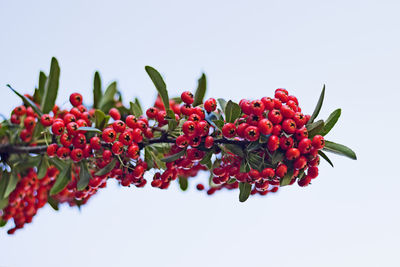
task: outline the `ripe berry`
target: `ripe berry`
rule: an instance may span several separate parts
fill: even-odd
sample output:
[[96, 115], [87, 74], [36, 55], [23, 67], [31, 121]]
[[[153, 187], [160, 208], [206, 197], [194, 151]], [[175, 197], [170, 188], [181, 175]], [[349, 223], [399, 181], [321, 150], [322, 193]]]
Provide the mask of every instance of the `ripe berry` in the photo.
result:
[[143, 166], [139, 165], [137, 166], [136, 166], [133, 172], [133, 176], [136, 178], [142, 177], [144, 172], [144, 170]]
[[135, 129], [133, 129], [131, 133], [132, 133], [132, 138], [134, 142], [139, 143], [143, 141], [143, 134], [142, 136], [143, 131], [141, 129], [137, 128]]
[[212, 148], [214, 144], [214, 138], [212, 136], [208, 136], [205, 138], [205, 142], [204, 146], [208, 149]]
[[275, 173], [276, 173], [277, 176], [281, 178], [285, 176], [287, 172], [287, 166], [284, 164], [280, 164], [276, 169]]
[[103, 130], [102, 134], [102, 138], [106, 143], [110, 143], [114, 142], [114, 141], [116, 138], [116, 133], [113, 129], [109, 128], [107, 128]]
[[131, 144], [133, 140], [132, 134], [131, 132], [126, 130], [127, 131], [124, 131], [121, 135], [120, 133], [119, 140], [122, 144], [127, 146]]
[[265, 118], [263, 119], [261, 119], [258, 123], [258, 127], [260, 131], [261, 134], [268, 135], [272, 133], [273, 127], [272, 122]]
[[239, 124], [239, 125], [236, 130], [238, 136], [242, 138], [246, 137], [245, 136], [245, 129], [250, 125], [247, 123], [243, 123]]
[[244, 133], [245, 137], [248, 141], [255, 141], [259, 139], [260, 133], [258, 128], [254, 126], [250, 126], [246, 128]]
[[121, 154], [123, 151], [123, 144], [121, 142], [117, 141], [112, 145], [112, 152], [117, 155]]
[[271, 110], [274, 108], [274, 102], [272, 98], [268, 97], [264, 97], [260, 100], [263, 102], [265, 109], [266, 110], [270, 111]]
[[301, 112], [297, 112], [295, 113], [293, 118], [297, 126], [297, 127], [301, 127], [305, 125], [307, 123], [307, 119], [305, 115], [304, 116]]
[[159, 111], [158, 109], [154, 107], [149, 107], [151, 108], [147, 109], [146, 114], [148, 118], [152, 119], [156, 118], [157, 114]]
[[119, 120], [121, 119], [121, 115], [119, 111], [117, 111], [119, 110], [115, 108], [111, 108], [109, 111], [109, 115], [115, 120]]
[[112, 125], [113, 129], [118, 133], [120, 133], [124, 131], [126, 127], [125, 123], [124, 122], [120, 120], [116, 120]]
[[133, 115], [129, 115], [125, 118], [127, 119], [125, 120], [128, 127], [132, 128], [132, 129], [137, 127], [136, 122], [137, 122], [137, 118]]
[[187, 91], [186, 91], [182, 93], [181, 96], [182, 101], [187, 104], [190, 105], [194, 102], [193, 94], [191, 92]]
[[22, 141], [26, 142], [30, 142], [32, 138], [32, 131], [27, 129], [23, 129], [20, 134], [20, 137]]
[[307, 176], [310, 176], [312, 180], [313, 179], [316, 178], [318, 175], [318, 167], [309, 167], [307, 172]]
[[270, 168], [266, 168], [262, 170], [261, 175], [264, 178], [268, 179], [272, 179], [275, 175], [275, 173], [274, 169]]
[[312, 142], [308, 138], [304, 138], [299, 142], [298, 147], [298, 148], [301, 154], [306, 154], [310, 152], [312, 147]]
[[183, 131], [185, 135], [190, 136], [194, 136], [196, 133], [196, 126], [195, 122], [191, 121], [187, 121], [183, 124], [182, 128], [182, 132]]
[[64, 115], [63, 119], [65, 124], [67, 124], [71, 122], [75, 122], [77, 120], [75, 115], [74, 115], [70, 113], [69, 113], [65, 115]]
[[280, 90], [281, 91], [276, 91], [275, 94], [275, 98], [279, 99], [281, 102], [286, 103], [288, 101], [288, 97], [287, 93], [284, 92]]
[[36, 121], [34, 117], [32, 116], [27, 116], [24, 120], [24, 125], [26, 129], [30, 130], [34, 128], [36, 124]]
[[244, 113], [247, 115], [250, 115], [252, 112], [252, 108], [249, 100], [243, 99], [239, 102], [239, 105], [243, 112]]
[[139, 156], [139, 148], [137, 144], [134, 143], [128, 147], [127, 153], [128, 157], [132, 158], [133, 159], [137, 159]]
[[83, 158], [83, 153], [82, 149], [78, 148], [76, 148], [71, 151], [70, 156], [73, 161], [78, 162]]
[[22, 116], [26, 114], [26, 107], [24, 105], [20, 105], [20, 106], [15, 107], [13, 111], [13, 115], [14, 114], [18, 116]]
[[47, 152], [48, 156], [52, 157], [53, 156], [55, 155], [58, 148], [58, 145], [56, 144], [50, 144], [47, 148]]
[[308, 176], [303, 177], [302, 179], [298, 180], [298, 185], [302, 187], [308, 186], [309, 185], [311, 181], [311, 177], [307, 175]]
[[278, 137], [275, 135], [271, 135], [268, 140], [267, 142], [267, 146], [268, 150], [272, 152], [278, 149], [279, 145], [279, 137]]
[[185, 135], [181, 135], [176, 138], [176, 145], [180, 148], [184, 148], [188, 146], [189, 144], [189, 140]]
[[293, 147], [294, 142], [292, 137], [281, 136], [279, 140], [279, 145], [281, 149], [286, 150], [287, 150]]
[[61, 135], [64, 131], [64, 129], [65, 125], [63, 121], [55, 121], [52, 125], [52, 131], [54, 135]]
[[256, 115], [261, 116], [263, 114], [265, 107], [262, 101], [260, 100], [255, 100], [253, 101], [252, 101], [250, 105], [251, 105], [251, 112]]
[[101, 147], [101, 141], [99, 137], [95, 136], [90, 139], [90, 144], [91, 148], [95, 150], [99, 150]]
[[40, 121], [41, 123], [44, 127], [48, 127], [52, 125], [53, 121], [53, 118], [48, 114], [43, 114], [41, 117]]
[[73, 106], [78, 106], [82, 104], [83, 99], [81, 94], [77, 93], [74, 93], [70, 95], [70, 101]]
[[66, 127], [68, 134], [72, 136], [76, 134], [78, 130], [76, 130], [80, 127], [79, 126], [76, 122], [71, 122], [69, 123], [68, 123]]
[[307, 164], [307, 160], [306, 157], [302, 156], [301, 156], [295, 160], [293, 164], [293, 166], [294, 168], [300, 170], [298, 169], [303, 169], [306, 165]]
[[205, 110], [209, 113], [216, 110], [217, 104], [215, 99], [214, 98], [210, 98], [205, 101], [204, 106]]
[[300, 151], [296, 148], [291, 148], [287, 150], [285, 155], [288, 160], [294, 160], [300, 157]]
[[205, 188], [203, 184], [197, 184], [196, 186], [197, 190], [201, 191], [205, 189], [203, 188]]
[[249, 173], [250, 178], [254, 181], [257, 181], [261, 179], [261, 175], [259, 171], [254, 169], [251, 169]]
[[107, 160], [111, 159], [112, 155], [112, 152], [109, 150], [104, 150], [102, 154], [102, 158], [107, 161]]
[[72, 138], [69, 134], [65, 133], [63, 134], [62, 134], [60, 138], [60, 142], [64, 147], [68, 147], [71, 146], [72, 142]]
[[274, 124], [278, 124], [282, 121], [283, 117], [280, 111], [276, 109], [274, 109], [268, 113], [268, 119]]
[[236, 132], [236, 128], [234, 124], [232, 123], [228, 123], [224, 125], [222, 129], [222, 133], [225, 138], [231, 138], [235, 136]]
[[208, 135], [210, 126], [209, 125], [206, 121], [202, 120], [197, 123], [196, 132], [198, 136], [202, 137]]
[[79, 133], [73, 138], [72, 143], [74, 146], [75, 147], [84, 149], [83, 148], [85, 147], [86, 143], [86, 138], [84, 134], [80, 133]]
[[65, 147], [62, 147], [58, 148], [57, 152], [57, 156], [62, 159], [64, 159], [68, 157], [70, 153], [70, 149]]
[[322, 149], [325, 145], [325, 141], [323, 136], [319, 135], [315, 135], [313, 138], [312, 142], [312, 146], [316, 149], [318, 150]]
[[296, 131], [297, 126], [296, 125], [294, 121], [295, 120], [289, 119], [285, 119], [282, 124], [282, 128], [286, 133], [291, 134], [295, 133]]
[[291, 107], [287, 105], [283, 105], [280, 110], [284, 118], [286, 118], [290, 119], [294, 117], [295, 113], [295, 112]]
[[20, 117], [15, 114], [12, 114], [11, 118], [10, 119], [11, 123], [16, 124], [20, 124], [21, 120], [20, 122]]
[[302, 128], [296, 130], [295, 134], [296, 140], [302, 140], [304, 138], [308, 138], [308, 132], [307, 128], [303, 126]]

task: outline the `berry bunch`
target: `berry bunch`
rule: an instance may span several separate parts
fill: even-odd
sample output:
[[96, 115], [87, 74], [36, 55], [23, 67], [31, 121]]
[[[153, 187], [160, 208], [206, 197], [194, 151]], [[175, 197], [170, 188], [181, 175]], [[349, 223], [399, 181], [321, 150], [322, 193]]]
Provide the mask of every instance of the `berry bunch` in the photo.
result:
[[[206, 89], [206, 77], [202, 76], [195, 94], [185, 90], [179, 98], [169, 99], [163, 79], [154, 68], [145, 67], [159, 93], [154, 105], [143, 112], [139, 101], [130, 102], [129, 108], [123, 105], [121, 97], [117, 98], [116, 84], [112, 83], [103, 95], [98, 72], [95, 76], [94, 103], [92, 107], [84, 106], [82, 94], [74, 93], [69, 96], [70, 108], [59, 108], [55, 103], [55, 97], [49, 93], [59, 88], [38, 88], [33, 96], [20, 94], [10, 87], [25, 102], [12, 111], [10, 119], [2, 122], [0, 130], [0, 157], [3, 171], [0, 180], [0, 225], [4, 225], [13, 217], [15, 226], [9, 230], [10, 234], [32, 220], [38, 209], [48, 203], [57, 209], [59, 203], [67, 203], [71, 206], [83, 205], [113, 178], [122, 186], [145, 187], [148, 178], [153, 188], [166, 189], [177, 179], [182, 190], [187, 190], [190, 177], [196, 177], [199, 171], [210, 171], [209, 186], [197, 182], [196, 188], [211, 195], [222, 189], [234, 190], [240, 188], [239, 201], [245, 201], [251, 194], [265, 195], [270, 192], [277, 192], [279, 188], [297, 182], [299, 186], [306, 186], [318, 176], [318, 167], [321, 157], [332, 163], [322, 150], [338, 153], [352, 158], [356, 156], [349, 148], [323, 139], [340, 117], [340, 110], [334, 111], [327, 121], [314, 121], [321, 107], [324, 90], [312, 116], [303, 114], [297, 98], [281, 87], [275, 91], [274, 96], [253, 100], [242, 99], [239, 103], [211, 98], [203, 101]], [[49, 77], [41, 75], [42, 80], [57, 79], [57, 62], [53, 60]], [[42, 86], [56, 83], [41, 81]]]

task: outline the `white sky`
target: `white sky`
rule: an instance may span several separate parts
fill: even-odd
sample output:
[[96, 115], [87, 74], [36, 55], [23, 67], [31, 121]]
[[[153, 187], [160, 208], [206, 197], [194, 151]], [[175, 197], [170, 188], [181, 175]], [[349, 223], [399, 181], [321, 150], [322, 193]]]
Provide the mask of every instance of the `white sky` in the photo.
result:
[[[328, 135], [329, 139], [349, 145], [358, 153], [359, 161], [353, 161], [333, 155], [334, 169], [322, 162], [319, 178], [308, 188], [289, 187], [272, 196], [252, 198], [243, 204], [238, 201], [237, 192], [225, 192], [209, 197], [194, 190], [194, 181], [189, 192], [179, 192], [176, 185], [166, 192], [152, 189], [120, 188], [114, 183], [100, 193], [81, 211], [63, 206], [58, 214], [47, 207], [40, 211], [32, 223], [11, 237], [6, 235], [4, 228], [0, 230], [0, 266], [292, 266], [399, 266], [400, 233], [399, 192], [400, 178], [397, 172], [399, 153], [399, 51], [400, 1], [113, 1], [108, 4], [103, 1], [52, 1], [0, 1], [0, 113], [6, 114], [20, 101], [4, 87], [7, 83], [24, 92], [31, 92], [37, 82], [39, 70], [48, 70], [51, 57], [56, 56], [61, 64], [60, 105], [74, 91], [80, 91], [90, 104], [93, 73], [99, 69], [105, 82], [117, 79], [127, 101], [138, 95], [147, 108], [152, 102], [156, 93], [144, 70], [145, 64], [158, 68], [164, 76], [171, 94], [194, 88], [201, 72], [205, 70], [209, 80], [208, 96], [230, 98], [237, 101], [243, 97], [254, 98], [272, 95], [275, 88], [284, 87], [299, 98], [303, 110], [312, 112], [323, 84], [327, 85], [326, 99], [321, 114], [324, 119], [336, 108], [342, 107], [342, 116], [337, 127]], [[206, 180], [205, 175], [196, 180]]]

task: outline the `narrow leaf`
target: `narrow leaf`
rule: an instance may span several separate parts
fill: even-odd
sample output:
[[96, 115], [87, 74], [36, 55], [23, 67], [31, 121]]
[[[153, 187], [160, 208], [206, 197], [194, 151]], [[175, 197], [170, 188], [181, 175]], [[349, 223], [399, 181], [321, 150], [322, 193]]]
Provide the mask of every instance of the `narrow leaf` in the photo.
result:
[[44, 72], [40, 71], [39, 75], [38, 92], [40, 97], [40, 101], [43, 97], [45, 92], [45, 86], [47, 78], [46, 74]]
[[183, 156], [185, 154], [186, 150], [181, 150], [181, 151], [175, 154], [162, 158], [161, 161], [166, 162], [171, 162], [176, 160]]
[[325, 92], [325, 85], [324, 85], [318, 101], [313, 113], [310, 118], [308, 122], [308, 124], [313, 123], [316, 118], [318, 115], [321, 109], [323, 103]]
[[7, 87], [9, 87], [15, 94], [21, 98], [24, 103], [25, 104], [31, 107], [39, 116], [43, 115], [43, 112], [37, 107], [35, 103], [28, 98], [18, 92], [14, 89], [8, 84], [7, 83]]
[[252, 185], [248, 183], [240, 182], [239, 185], [239, 189], [240, 191], [239, 196], [239, 200], [240, 202], [244, 202], [249, 198], [251, 191]]
[[212, 154], [213, 156], [214, 152], [213, 150], [209, 150], [201, 160], [199, 163], [203, 165], [205, 165], [209, 163], [210, 161], [211, 163]]
[[175, 113], [172, 110], [168, 109], [167, 112], [168, 128], [169, 131], [173, 131], [177, 126], [177, 122], [175, 117]]
[[55, 184], [53, 186], [50, 191], [50, 195], [53, 195], [58, 193], [62, 191], [67, 185], [70, 182], [71, 178], [71, 164], [68, 164], [66, 168], [63, 169], [57, 177], [56, 180]]
[[132, 102], [130, 102], [130, 111], [134, 116], [138, 117], [142, 115], [142, 112], [140, 108], [136, 103]]
[[186, 191], [188, 188], [188, 179], [184, 177], [179, 177], [178, 180], [180, 188], [182, 191]]
[[203, 73], [201, 77], [200, 77], [198, 81], [198, 85], [197, 89], [195, 93], [194, 99], [193, 106], [197, 106], [203, 103], [204, 98], [206, 91], [206, 87], [207, 83], [205, 74]]
[[44, 93], [42, 97], [41, 106], [43, 113], [49, 113], [53, 108], [55, 104], [57, 96], [59, 86], [60, 68], [58, 64], [57, 59], [53, 57], [51, 61], [50, 72], [45, 84]]
[[86, 161], [82, 161], [79, 163], [80, 169], [79, 176], [79, 180], [77, 184], [77, 188], [79, 191], [84, 190], [87, 186], [91, 178], [92, 178], [88, 168], [87, 162]]
[[281, 178], [280, 182], [280, 186], [284, 186], [289, 185], [292, 179], [293, 174], [294, 172], [294, 168], [288, 168], [288, 170], [286, 174], [283, 178]]
[[135, 102], [134, 102], [136, 105], [138, 110], [138, 114], [139, 113], [141, 114], [138, 116], [143, 115], [143, 111], [142, 107], [138, 98], [135, 98]]
[[115, 95], [117, 92], [117, 82], [112, 82], [107, 88], [99, 103], [99, 109], [100, 109], [104, 112], [108, 112], [114, 104], [114, 99]]
[[49, 164], [47, 156], [43, 155], [45, 156], [42, 156], [40, 163], [38, 167], [38, 171], [37, 175], [38, 179], [41, 179], [45, 177], [47, 170], [49, 166]]
[[315, 136], [315, 135], [322, 134], [324, 130], [324, 122], [323, 120], [319, 120], [319, 121], [313, 123], [306, 126], [306, 127], [308, 131], [308, 137], [311, 138]]
[[98, 71], [96, 71], [94, 76], [93, 87], [93, 108], [97, 109], [101, 100], [102, 96], [101, 81], [100, 75]]
[[336, 109], [336, 110], [332, 112], [326, 121], [324, 127], [323, 134], [324, 136], [328, 134], [333, 127], [334, 127], [338, 120], [341, 114], [341, 109]]
[[325, 147], [322, 149], [328, 152], [331, 152], [340, 155], [348, 157], [356, 161], [357, 157], [354, 151], [347, 147], [343, 145], [329, 141], [326, 140], [325, 143]]
[[107, 174], [111, 172], [115, 166], [117, 162], [117, 159], [115, 158], [113, 158], [113, 160], [103, 168], [96, 172], [95, 175], [98, 176], [102, 176]]
[[102, 133], [102, 131], [97, 128], [93, 127], [80, 127], [76, 130], [80, 131], [93, 132]]
[[68, 166], [68, 164], [64, 161], [58, 158], [54, 157], [55, 158], [51, 158], [50, 157], [49, 162], [53, 165], [60, 171], [61, 171], [67, 168]]
[[164, 104], [165, 110], [167, 110], [170, 108], [169, 105], [169, 100], [168, 93], [166, 87], [166, 85], [162, 77], [158, 71], [152, 67], [150, 66], [145, 66], [145, 69], [148, 74], [153, 82]]
[[105, 114], [104, 112], [98, 109], [95, 112], [95, 127], [99, 129], [104, 129], [104, 128], [107, 124], [110, 118], [110, 116]]
[[239, 145], [231, 144], [224, 144], [224, 147], [234, 154], [242, 158], [244, 158], [244, 154], [243, 150]]
[[241, 113], [241, 109], [239, 105], [230, 100], [229, 100], [225, 108], [225, 118], [226, 122], [231, 123], [232, 123], [239, 117]]
[[225, 99], [221, 98], [218, 98], [217, 100], [221, 108], [221, 110], [223, 110], [224, 112], [227, 103]]
[[332, 162], [329, 158], [324, 152], [320, 151], [318, 151], [318, 154], [324, 159], [333, 167], [334, 167], [333, 163]]
[[49, 196], [47, 201], [52, 208], [57, 211], [59, 210], [59, 201], [58, 201], [52, 197], [50, 196]]

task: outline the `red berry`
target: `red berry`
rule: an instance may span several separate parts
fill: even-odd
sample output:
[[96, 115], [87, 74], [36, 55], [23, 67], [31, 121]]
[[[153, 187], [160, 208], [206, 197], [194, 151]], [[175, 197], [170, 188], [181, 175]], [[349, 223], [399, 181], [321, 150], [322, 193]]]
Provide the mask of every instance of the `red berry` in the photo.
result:
[[50, 144], [47, 148], [47, 152], [48, 156], [52, 157], [53, 156], [55, 155], [58, 148], [58, 145], [56, 144]]
[[117, 141], [112, 145], [112, 152], [117, 155], [121, 154], [123, 151], [123, 144], [121, 142]]
[[196, 131], [198, 136], [202, 137], [208, 135], [210, 126], [209, 126], [208, 122], [207, 122], [203, 120], [197, 123]]
[[268, 119], [274, 124], [278, 124], [282, 121], [283, 117], [280, 111], [276, 109], [274, 109], [268, 113]]
[[298, 185], [302, 187], [308, 186], [309, 185], [311, 181], [311, 177], [310, 176], [306, 176], [302, 178], [303, 179], [298, 180]]
[[125, 120], [128, 127], [132, 128], [132, 129], [137, 127], [137, 118], [133, 115], [129, 115], [125, 118], [127, 119]]
[[253, 101], [252, 101], [250, 105], [251, 105], [251, 112], [254, 114], [259, 116], [263, 114], [265, 107], [262, 101], [260, 100], [255, 100]]
[[133, 141], [132, 133], [129, 131], [128, 130], [124, 131], [124, 132], [120, 134], [119, 139], [119, 140], [122, 144], [127, 146], [131, 144]]
[[12, 114], [11, 118], [10, 119], [11, 123], [16, 124], [20, 124], [21, 120], [20, 122], [20, 117], [15, 114]]
[[143, 166], [139, 165], [137, 166], [136, 166], [133, 172], [134, 177], [137, 178], [142, 177], [144, 173], [144, 169]]
[[81, 94], [77, 93], [74, 93], [70, 95], [70, 101], [73, 106], [78, 106], [82, 104], [83, 99]]
[[250, 125], [247, 123], [243, 123], [239, 124], [239, 125], [236, 130], [238, 136], [242, 138], [246, 137], [245, 136], [245, 129]]
[[307, 123], [307, 119], [305, 115], [304, 116], [301, 112], [297, 112], [295, 113], [293, 118], [297, 126], [297, 127], [301, 128], [302, 127]]
[[236, 134], [236, 128], [234, 124], [232, 123], [228, 123], [224, 125], [222, 129], [222, 133], [225, 138], [231, 138], [235, 136]]
[[124, 131], [126, 127], [125, 123], [124, 122], [120, 120], [116, 120], [112, 125], [113, 129], [118, 133], [120, 133]]
[[275, 98], [279, 99], [281, 102], [286, 103], [288, 101], [288, 97], [287, 93], [284, 92], [280, 90], [278, 91], [276, 91], [275, 94]]
[[26, 114], [26, 107], [24, 105], [20, 105], [20, 106], [15, 107], [13, 111], [13, 115], [14, 114], [18, 116], [22, 116]]
[[78, 148], [76, 148], [71, 151], [70, 156], [73, 161], [78, 162], [83, 158], [83, 153], [82, 149]]
[[139, 148], [137, 144], [134, 143], [128, 147], [127, 153], [129, 157], [133, 159], [137, 159], [139, 156]]
[[289, 119], [285, 119], [287, 120], [284, 120], [282, 124], [282, 128], [286, 133], [291, 134], [295, 133], [296, 131], [297, 126], [296, 125], [294, 121], [295, 120]]
[[85, 147], [86, 143], [86, 138], [84, 134], [80, 133], [79, 133], [73, 138], [72, 142], [74, 146], [75, 147], [84, 149], [83, 148]]
[[68, 134], [72, 136], [76, 134], [78, 130], [79, 126], [76, 122], [71, 122], [69, 123], [68, 123], [66, 127]]
[[65, 147], [59, 147], [57, 151], [57, 156], [62, 159], [64, 159], [68, 157], [70, 153], [70, 149]]
[[265, 168], [264, 170], [263, 168], [261, 175], [262, 177], [267, 179], [271, 179], [275, 176], [275, 172], [274, 169], [270, 168]]
[[194, 102], [193, 94], [191, 92], [187, 91], [186, 91], [182, 93], [181, 96], [182, 101], [187, 104], [190, 105]]
[[60, 138], [60, 142], [64, 147], [68, 147], [71, 146], [72, 142], [72, 138], [69, 134], [65, 133], [63, 134], [62, 134]]
[[312, 180], [313, 179], [316, 178], [318, 175], [318, 167], [309, 167], [307, 172], [307, 176], [310, 176]]
[[287, 150], [293, 147], [294, 142], [292, 137], [287, 137], [283, 135], [283, 136], [280, 137], [279, 141], [279, 145], [282, 150]]
[[325, 145], [325, 141], [323, 136], [319, 135], [315, 135], [313, 138], [312, 142], [312, 146], [316, 149], [318, 150], [322, 149]]
[[63, 121], [55, 121], [52, 125], [52, 131], [54, 135], [61, 135], [64, 131], [64, 129], [65, 125]]
[[94, 138], [93, 136], [90, 140], [90, 145], [92, 149], [97, 150], [101, 149], [101, 141], [99, 137], [95, 136]]
[[53, 121], [53, 118], [48, 114], [43, 114], [41, 117], [40, 122], [41, 120], [41, 124], [45, 127], [48, 127], [52, 125]]
[[273, 127], [272, 122], [265, 118], [263, 119], [261, 119], [258, 123], [258, 127], [260, 131], [261, 134], [268, 135], [272, 133]]
[[294, 160], [300, 157], [300, 151], [296, 148], [291, 148], [287, 150], [285, 155], [288, 160]]
[[306, 165], [307, 164], [307, 160], [306, 157], [302, 156], [301, 156], [295, 160], [293, 164], [293, 166], [294, 168], [300, 170], [298, 169], [303, 169]]
[[304, 138], [299, 142], [298, 147], [298, 148], [301, 154], [306, 154], [310, 152], [312, 148], [312, 144], [311, 140], [307, 139], [309, 138]]
[[279, 145], [279, 137], [278, 137], [275, 135], [271, 135], [268, 140], [267, 142], [267, 146], [268, 150], [272, 152], [278, 149]]
[[290, 119], [294, 117], [295, 113], [295, 112], [290, 106], [284, 105], [283, 105], [280, 110], [284, 118], [288, 118]]
[[204, 146], [208, 149], [212, 148], [214, 144], [214, 138], [212, 136], [208, 136], [205, 138], [205, 142]]
[[308, 138], [308, 132], [307, 128], [303, 126], [302, 128], [296, 130], [295, 134], [296, 140], [301, 140], [305, 138]]
[[266, 110], [270, 111], [271, 110], [274, 108], [274, 102], [272, 98], [268, 97], [264, 97], [260, 100], [263, 102], [265, 109]]
[[133, 129], [131, 133], [132, 133], [132, 138], [134, 142], [139, 143], [143, 141], [143, 131], [141, 129], [137, 128], [135, 129]]
[[76, 116], [70, 113], [68, 113], [64, 115], [63, 120], [65, 124], [67, 124], [71, 122], [76, 122], [77, 118], [76, 120]]
[[201, 191], [205, 189], [204, 185], [202, 184], [197, 184], [196, 186], [197, 190]]
[[187, 121], [183, 124], [182, 128], [182, 132], [183, 131], [185, 135], [190, 136], [190, 137], [195, 135], [196, 133], [196, 126], [195, 122], [191, 121]]
[[205, 110], [209, 113], [216, 110], [217, 104], [215, 99], [214, 98], [210, 98], [205, 101], [204, 106]]
[[281, 178], [285, 176], [287, 172], [287, 166], [284, 164], [280, 164], [276, 169], [275, 173], [276, 173], [277, 176]]
[[112, 143], [116, 138], [116, 133], [113, 129], [109, 128], [107, 128], [103, 130], [102, 135], [102, 139], [107, 143]]
[[115, 108], [111, 108], [109, 111], [109, 115], [115, 120], [119, 120], [121, 119], [121, 115], [119, 111], [117, 111], [119, 110]]
[[151, 108], [147, 109], [146, 114], [148, 118], [152, 119], [156, 118], [157, 114], [159, 111], [158, 109], [154, 107], [149, 107]]
[[250, 126], [246, 128], [244, 133], [245, 137], [248, 141], [254, 141], [258, 140], [259, 136], [260, 136], [260, 132], [258, 128], [254, 126]]
[[107, 161], [107, 160], [111, 159], [112, 155], [112, 152], [109, 150], [104, 150], [102, 154], [102, 158]]

